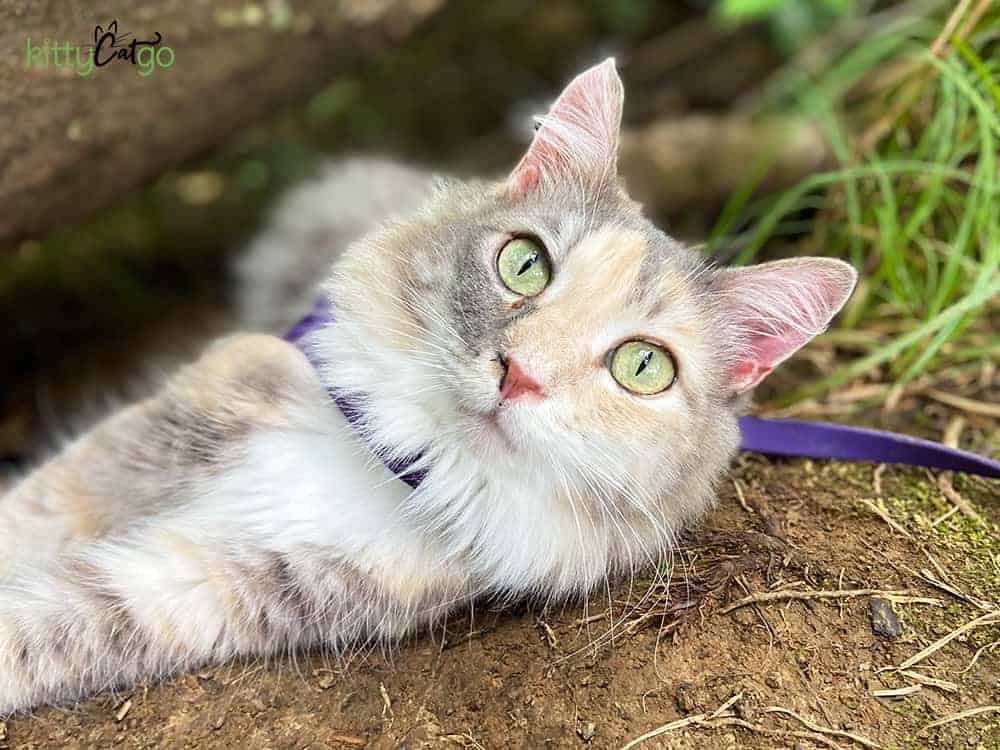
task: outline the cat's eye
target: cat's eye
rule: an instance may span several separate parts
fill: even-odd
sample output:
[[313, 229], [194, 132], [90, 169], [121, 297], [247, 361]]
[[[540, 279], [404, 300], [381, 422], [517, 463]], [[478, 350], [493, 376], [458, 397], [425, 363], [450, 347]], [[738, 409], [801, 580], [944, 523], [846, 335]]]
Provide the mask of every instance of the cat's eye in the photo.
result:
[[636, 394], [651, 395], [664, 391], [672, 385], [676, 377], [676, 369], [673, 358], [667, 350], [662, 347], [644, 340], [631, 340], [623, 343], [616, 348], [610, 358], [610, 371], [615, 380], [624, 388]]
[[529, 238], [519, 237], [511, 240], [502, 248], [497, 258], [497, 267], [499, 275], [505, 286], [513, 292], [526, 297], [539, 295], [549, 283], [551, 271], [547, 255], [543, 247], [536, 241]]

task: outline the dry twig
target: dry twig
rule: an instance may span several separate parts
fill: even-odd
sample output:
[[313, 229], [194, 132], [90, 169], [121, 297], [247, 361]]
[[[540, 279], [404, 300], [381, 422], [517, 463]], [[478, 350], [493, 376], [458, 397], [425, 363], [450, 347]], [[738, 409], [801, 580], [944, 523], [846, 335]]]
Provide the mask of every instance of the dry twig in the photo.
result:
[[743, 693], [741, 692], [732, 696], [719, 706], [715, 711], [708, 715], [708, 719], [710, 720], [727, 713], [729, 709], [743, 698]]
[[963, 397], [934, 388], [928, 388], [924, 393], [928, 397], [964, 412], [995, 418], [1000, 418], [1000, 404], [994, 404]]
[[939, 488], [944, 496], [969, 519], [973, 520], [981, 525], [986, 525], [982, 517], [963, 496], [956, 491], [953, 486], [951, 480], [951, 472], [943, 472], [938, 478], [937, 483]]
[[703, 724], [707, 719], [707, 714], [697, 714], [670, 722], [650, 731], [631, 740], [620, 749], [623, 750], [628, 750], [648, 740], [681, 728]]
[[968, 666], [959, 673], [960, 676], [964, 675], [973, 668], [982, 654], [988, 651], [991, 653], [998, 647], [1000, 647], [1000, 640], [997, 640], [985, 645], [979, 649], [977, 651], [974, 655]]
[[880, 596], [884, 597], [903, 596], [913, 596], [914, 592], [906, 590], [853, 589], [849, 590], [787, 590], [763, 592], [746, 597], [731, 604], [721, 610], [721, 614], [725, 614], [735, 610], [752, 604], [769, 603], [777, 601], [798, 600], [833, 599], [851, 598], [865, 596]]
[[864, 736], [820, 726], [785, 708], [774, 706], [764, 709], [764, 713], [777, 713], [787, 715], [801, 722], [809, 731], [777, 729], [765, 727], [740, 719], [728, 710], [743, 697], [739, 693], [729, 699], [713, 712], [693, 715], [667, 723], [631, 740], [623, 746], [620, 750], [630, 750], [640, 744], [673, 731], [691, 727], [707, 729], [717, 729], [727, 727], [735, 727], [767, 737], [786, 739], [791, 738], [807, 739], [822, 746], [838, 750], [838, 745], [828, 737], [833, 736], [849, 739], [872, 750], [877, 750], [880, 746]]
[[955, 683], [949, 681], [937, 679], [912, 670], [901, 670], [901, 675], [922, 685], [933, 687], [952, 693], [957, 693], [960, 687]]
[[894, 604], [922, 604], [931, 606], [944, 607], [944, 602], [939, 599], [931, 597], [886, 594], [884, 598]]
[[981, 0], [973, 10], [960, 30], [958, 36], [961, 39], [965, 39], [976, 25], [982, 16], [995, 0]]
[[994, 712], [1000, 712], [1000, 705], [988, 705], [966, 710], [953, 714], [931, 722], [920, 729], [918, 734], [922, 733], [929, 729], [982, 714]]
[[948, 18], [944, 26], [930, 48], [931, 55], [940, 56], [971, 2], [971, 0], [960, 0], [953, 11]]
[[116, 721], [120, 722], [123, 721], [131, 709], [133, 704], [132, 698], [130, 696], [118, 707], [114, 714]]
[[898, 668], [900, 671], [908, 669], [932, 655], [959, 636], [980, 626], [1000, 623], [1000, 612], [988, 612], [968, 622], [944, 636], [913, 656], [904, 661]]
[[873, 691], [872, 695], [877, 698], [898, 698], [913, 694], [922, 690], [922, 685], [911, 685], [903, 687], [890, 689], [878, 690]]
[[[946, 471], [940, 473], [937, 478], [937, 483], [943, 495], [967, 517], [984, 526], [986, 525], [984, 520], [968, 501], [955, 490], [952, 484], [952, 472]], [[965, 423], [964, 418], [956, 416], [947, 425], [943, 438], [944, 444], [950, 447], [957, 447], [961, 432]]]
[[860, 502], [864, 505], [893, 529], [909, 539], [913, 538], [906, 529], [896, 522], [889, 514], [883, 500], [879, 497], [876, 502], [865, 498], [860, 498]]
[[732, 482], [735, 489], [738, 501], [740, 505], [748, 514], [753, 515], [753, 509], [748, 504], [746, 500], [740, 483], [738, 479], [733, 478]]
[[959, 511], [958, 505], [953, 507], [930, 522], [931, 529], [935, 527], [946, 520]]
[[887, 464], [883, 463], [879, 463], [873, 473], [873, 489], [876, 497], [882, 497], [882, 486], [881, 479], [884, 472], [886, 470]]
[[539, 619], [538, 624], [542, 627], [548, 644], [552, 649], [557, 650], [559, 649], [559, 641], [553, 629], [548, 623], [541, 619]]
[[392, 708], [390, 697], [384, 683], [380, 682], [379, 685], [379, 690], [383, 701], [382, 716], [384, 718], [388, 712], [390, 718], [394, 718], [394, 712]]
[[862, 735], [835, 729], [820, 726], [813, 722], [788, 709], [778, 706], [772, 706], [762, 709], [762, 713], [777, 713], [789, 716], [795, 719], [811, 730], [818, 733], [833, 736], [845, 738], [869, 748], [879, 748], [878, 744]]
[[366, 740], [364, 738], [352, 735], [345, 735], [337, 734], [330, 737], [331, 740], [338, 743], [355, 747], [362, 747], [367, 744]]
[[790, 738], [807, 739], [817, 744], [836, 750], [841, 750], [837, 744], [823, 735], [818, 733], [807, 731], [771, 729], [757, 725], [735, 717], [723, 717], [710, 722], [703, 722], [699, 725], [709, 728], [738, 727], [763, 736], [783, 739]]
[[926, 568], [923, 568], [918, 571], [918, 576], [928, 584], [945, 592], [958, 599], [974, 606], [985, 612], [995, 611], [996, 607], [993, 603], [971, 597], [955, 587], [936, 577]]

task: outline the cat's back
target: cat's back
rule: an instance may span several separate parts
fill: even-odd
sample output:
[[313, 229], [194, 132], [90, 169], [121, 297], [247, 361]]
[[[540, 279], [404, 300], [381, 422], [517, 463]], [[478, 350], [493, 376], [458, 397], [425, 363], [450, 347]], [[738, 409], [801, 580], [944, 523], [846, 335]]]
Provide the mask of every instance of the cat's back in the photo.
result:
[[318, 285], [328, 274], [329, 267], [348, 245], [387, 219], [416, 210], [430, 195], [433, 183], [432, 173], [389, 160], [371, 157], [352, 157], [324, 164], [315, 176], [289, 192], [279, 203], [269, 223], [238, 259], [235, 267], [238, 328], [279, 333], [300, 317], [310, 306]]

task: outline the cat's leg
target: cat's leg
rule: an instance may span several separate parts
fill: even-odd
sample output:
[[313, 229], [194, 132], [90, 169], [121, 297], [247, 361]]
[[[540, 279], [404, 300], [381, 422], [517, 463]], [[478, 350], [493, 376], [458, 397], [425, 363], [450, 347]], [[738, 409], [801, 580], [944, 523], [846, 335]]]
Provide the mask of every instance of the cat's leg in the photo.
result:
[[144, 491], [142, 483], [133, 481], [123, 466], [135, 451], [129, 442], [149, 432], [140, 426], [148, 417], [148, 410], [141, 406], [128, 408], [111, 417], [91, 432], [71, 444], [41, 467], [15, 484], [0, 496], [0, 581], [15, 563], [47, 560], [75, 544], [98, 538], [116, 527], [121, 527], [153, 509], [150, 494]]
[[389, 635], [409, 627], [420, 608], [403, 606], [387, 595], [377, 580], [331, 550], [305, 547], [281, 551], [232, 520], [223, 528], [207, 528], [204, 515], [190, 511], [154, 521], [121, 537], [87, 544], [45, 566], [18, 565], [0, 586], [0, 716], [50, 702], [71, 702], [93, 693], [163, 676], [209, 661], [221, 661], [237, 656], [265, 656], [324, 642], [339, 643]]
[[316, 414], [315, 403], [323, 404], [328, 397], [303, 356], [287, 343], [273, 337], [244, 335], [228, 338], [211, 348], [200, 360], [180, 370], [155, 397], [146, 399], [107, 418], [0, 496], [0, 581], [15, 564], [47, 560], [63, 550], [129, 527], [145, 518], [177, 508], [190, 500], [208, 477], [221, 476], [238, 457], [247, 437], [256, 430], [295, 425], [302, 413]]
[[[261, 653], [263, 642], [306, 641], [304, 625], [294, 632], [273, 613], [254, 612], [252, 590], [276, 583], [265, 572], [266, 563], [243, 551], [238, 557], [227, 539], [211, 540], [175, 524], [160, 523], [120, 538], [91, 543], [46, 564], [16, 564], [0, 584], [0, 716], [46, 703], [72, 701], [91, 693], [156, 677], [216, 657], [220, 659], [238, 653]], [[264, 627], [272, 629], [267, 640], [260, 636]]]
[[[2, 537], [10, 568], [0, 582], [0, 714], [49, 702], [72, 700], [109, 686], [126, 686], [198, 664], [243, 655], [266, 655], [323, 642], [339, 644], [400, 634], [461, 599], [462, 588], [448, 581], [438, 555], [394, 512], [409, 489], [369, 459], [302, 354], [286, 342], [267, 336], [240, 336], [226, 341], [177, 374], [160, 394], [104, 422], [27, 479], [30, 494], [20, 489], [0, 501], [18, 509], [43, 498], [47, 507], [74, 508], [69, 489], [87, 498], [102, 525], [98, 534], [72, 534], [76, 512], [47, 514]], [[63, 539], [39, 554], [33, 550], [36, 532]]]
[[315, 490], [324, 482], [304, 483], [284, 497], [248, 491], [251, 486], [293, 485], [293, 479], [277, 475], [267, 462], [272, 436], [265, 436], [243, 468], [193, 503], [137, 524], [125, 532], [80, 545], [46, 563], [18, 563], [0, 583], [0, 716], [44, 704], [71, 702], [106, 689], [123, 689], [208, 662], [220, 662], [236, 657], [267, 657], [321, 644], [349, 649], [398, 637], [443, 615], [466, 600], [468, 590], [416, 537], [403, 534], [376, 492], [364, 497], [365, 502], [327, 505]]

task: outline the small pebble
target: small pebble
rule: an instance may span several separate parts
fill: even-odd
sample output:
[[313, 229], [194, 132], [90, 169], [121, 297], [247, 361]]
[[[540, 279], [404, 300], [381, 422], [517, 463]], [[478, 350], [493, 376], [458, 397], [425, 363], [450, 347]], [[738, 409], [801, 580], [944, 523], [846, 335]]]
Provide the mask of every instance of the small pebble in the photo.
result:
[[872, 631], [879, 636], [887, 638], [898, 638], [902, 632], [902, 627], [889, 601], [874, 596], [869, 603], [869, 611]]
[[596, 735], [596, 724], [593, 722], [585, 722], [583, 723], [579, 723], [576, 730], [581, 739], [588, 742], [592, 741]]
[[325, 673], [319, 678], [318, 683], [319, 687], [324, 690], [328, 689], [334, 685], [337, 680], [337, 676], [332, 673]]
[[694, 684], [689, 682], [682, 682], [677, 687], [675, 693], [675, 702], [679, 711], [686, 715], [691, 713], [697, 709], [697, 706], [693, 696]]

